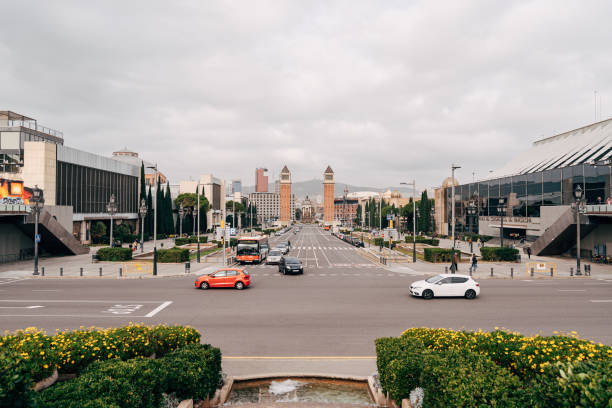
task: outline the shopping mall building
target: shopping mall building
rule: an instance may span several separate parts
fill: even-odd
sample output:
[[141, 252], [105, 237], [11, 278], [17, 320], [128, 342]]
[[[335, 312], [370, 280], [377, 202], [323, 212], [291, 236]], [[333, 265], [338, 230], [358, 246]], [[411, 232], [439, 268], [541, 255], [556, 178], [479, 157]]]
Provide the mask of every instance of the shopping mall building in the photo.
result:
[[612, 196], [611, 186], [612, 168], [612, 118], [574, 130], [536, 141], [529, 150], [521, 154], [502, 167], [490, 173], [485, 179], [463, 185], [448, 177], [435, 192], [436, 231], [444, 235], [451, 235], [452, 216], [451, 207], [453, 181], [455, 185], [455, 227], [456, 235], [469, 232], [500, 237], [502, 217], [504, 239], [525, 239], [531, 246], [533, 253], [545, 255], [560, 254], [575, 254], [577, 229], [576, 220], [576, 190], [582, 190], [580, 226], [581, 230], [581, 253], [587, 257], [607, 256], [612, 250], [612, 205], [606, 205], [607, 199]]

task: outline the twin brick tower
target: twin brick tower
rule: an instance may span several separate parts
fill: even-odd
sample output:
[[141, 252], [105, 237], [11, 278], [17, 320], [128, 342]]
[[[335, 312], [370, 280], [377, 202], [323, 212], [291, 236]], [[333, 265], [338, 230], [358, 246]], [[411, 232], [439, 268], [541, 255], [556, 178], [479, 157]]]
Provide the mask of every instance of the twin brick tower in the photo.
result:
[[[286, 225], [290, 223], [292, 219], [291, 208], [292, 197], [291, 188], [291, 173], [285, 164], [280, 174], [280, 220], [281, 224]], [[334, 173], [330, 166], [328, 166], [324, 173], [323, 185], [324, 193], [324, 216], [323, 220], [325, 225], [334, 225]]]

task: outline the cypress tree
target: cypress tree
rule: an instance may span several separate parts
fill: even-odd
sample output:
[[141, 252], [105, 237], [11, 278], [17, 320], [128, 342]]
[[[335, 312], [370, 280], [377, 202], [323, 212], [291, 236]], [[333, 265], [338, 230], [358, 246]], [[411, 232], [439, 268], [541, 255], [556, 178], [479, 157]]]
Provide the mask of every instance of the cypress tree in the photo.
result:
[[139, 206], [141, 200], [144, 199], [146, 200], [146, 192], [145, 179], [145, 175], [144, 162], [141, 163], [140, 182], [140, 189]]
[[157, 229], [157, 234], [163, 234], [163, 214], [164, 210], [163, 205], [163, 191], [160, 184], [159, 180], [157, 180], [155, 203], [157, 211], [156, 217]]
[[175, 227], [171, 195], [170, 189], [169, 182], [167, 182], [166, 190], [164, 200], [165, 209], [166, 223], [166, 233], [171, 234], [175, 233]]

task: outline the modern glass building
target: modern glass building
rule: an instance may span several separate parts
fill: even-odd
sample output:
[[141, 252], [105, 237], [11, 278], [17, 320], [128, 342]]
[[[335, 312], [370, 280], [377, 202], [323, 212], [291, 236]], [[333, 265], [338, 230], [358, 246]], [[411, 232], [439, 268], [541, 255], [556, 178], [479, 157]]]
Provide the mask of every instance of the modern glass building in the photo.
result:
[[[584, 203], [590, 205], [605, 204], [608, 198], [612, 196], [612, 167], [610, 161], [612, 154], [612, 119], [600, 122], [534, 142], [532, 148], [514, 159], [504, 166], [490, 173], [486, 179], [466, 184], [455, 183], [455, 234], [469, 232], [499, 236], [502, 212], [504, 216], [504, 236], [525, 238], [529, 241], [536, 241], [566, 211], [575, 203], [574, 192], [579, 185], [582, 190]], [[446, 185], [436, 191], [436, 198], [444, 202], [436, 203], [438, 231], [449, 235], [451, 227], [452, 182], [448, 179]], [[604, 222], [600, 222], [607, 230], [610, 226]]]

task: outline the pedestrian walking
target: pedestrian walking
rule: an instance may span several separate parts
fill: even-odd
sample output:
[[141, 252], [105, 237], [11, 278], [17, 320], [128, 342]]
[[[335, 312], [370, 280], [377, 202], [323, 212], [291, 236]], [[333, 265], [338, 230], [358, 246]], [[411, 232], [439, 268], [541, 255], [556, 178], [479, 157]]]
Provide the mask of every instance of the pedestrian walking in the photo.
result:
[[479, 237], [477, 240], [477, 244], [479, 248], [480, 248], [482, 244], [481, 245], [481, 240]]
[[454, 273], [458, 272], [458, 256], [456, 250], [454, 253], [453, 251], [452, 263], [451, 267], [452, 273]]
[[531, 248], [529, 247], [528, 246], [526, 250], [528, 257], [528, 259], [530, 259], [531, 253]]
[[471, 260], [471, 267], [473, 272], [475, 273], [477, 268], [477, 258], [475, 254], [473, 252]]
[[608, 197], [606, 201], [607, 206], [608, 205], [612, 205], [612, 198], [610, 197]]

